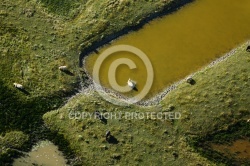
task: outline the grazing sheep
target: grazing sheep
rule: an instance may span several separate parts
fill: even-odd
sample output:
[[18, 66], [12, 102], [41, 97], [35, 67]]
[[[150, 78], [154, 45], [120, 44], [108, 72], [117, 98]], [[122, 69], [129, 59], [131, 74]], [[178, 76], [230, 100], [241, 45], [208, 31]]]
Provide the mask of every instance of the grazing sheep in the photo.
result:
[[24, 89], [23, 85], [16, 83], [13, 84], [15, 88], [20, 89]]
[[190, 76], [188, 78], [187, 76], [186, 82], [192, 85], [194, 85], [196, 83], [194, 79]]
[[95, 111], [95, 117], [99, 119], [102, 119], [102, 116], [100, 112], [99, 111]]
[[59, 70], [63, 71], [67, 71], [68, 70], [67, 66], [61, 66], [60, 65]]
[[194, 79], [190, 76], [186, 78], [187, 83], [189, 83]]
[[107, 141], [110, 137], [111, 135], [111, 132], [108, 130], [108, 132], [107, 130], [105, 136], [106, 138]]

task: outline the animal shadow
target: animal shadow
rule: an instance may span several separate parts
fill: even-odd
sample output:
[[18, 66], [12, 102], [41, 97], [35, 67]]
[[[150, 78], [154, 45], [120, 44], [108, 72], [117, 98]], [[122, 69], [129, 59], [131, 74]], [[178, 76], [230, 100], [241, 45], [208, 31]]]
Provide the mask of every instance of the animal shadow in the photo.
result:
[[66, 70], [61, 71], [68, 75], [73, 76], [74, 76], [74, 73], [70, 72], [72, 71]]
[[18, 90], [27, 95], [31, 95], [30, 94], [27, 90], [23, 89], [18, 89]]
[[250, 44], [248, 47], [247, 45], [246, 51], [249, 52], [250, 52]]
[[114, 136], [110, 135], [109, 138], [107, 138], [108, 143], [113, 144], [118, 144], [119, 142]]
[[195, 85], [196, 83], [196, 82], [193, 78], [192, 81], [191, 79], [189, 83], [192, 85]]
[[102, 116], [100, 119], [104, 124], [107, 124], [107, 119]]
[[138, 88], [136, 87], [133, 88], [134, 91], [138, 91]]
[[107, 124], [107, 120], [99, 111], [95, 111], [94, 114], [95, 114], [95, 118], [99, 119], [100, 120], [105, 124]]

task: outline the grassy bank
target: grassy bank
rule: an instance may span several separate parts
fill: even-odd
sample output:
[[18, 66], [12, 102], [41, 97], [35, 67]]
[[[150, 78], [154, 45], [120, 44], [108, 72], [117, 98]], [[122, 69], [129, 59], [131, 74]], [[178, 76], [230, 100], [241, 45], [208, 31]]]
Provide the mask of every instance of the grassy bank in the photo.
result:
[[[0, 96], [0, 134], [4, 137], [5, 134], [13, 131], [18, 131], [22, 132], [29, 137], [28, 143], [33, 144], [39, 139], [43, 139], [47, 129], [43, 127], [42, 115], [48, 111], [58, 108], [64, 104], [68, 97], [76, 93], [84, 81], [84, 73], [78, 68], [79, 64], [79, 52], [89, 49], [94, 43], [102, 41], [107, 36], [111, 36], [119, 31], [128, 25], [132, 27], [138, 25], [142, 19], [147, 18], [150, 13], [156, 13], [164, 9], [168, 10], [169, 4], [175, 1], [135, 1], [131, 0], [119, 1], [112, 1], [104, 0], [100, 1], [88, 0], [62, 1], [32, 0], [28, 1], [24, 0], [13, 1], [7, 0], [3, 0], [0, 4], [0, 88], [1, 95]], [[25, 91], [20, 91], [13, 87], [14, 82], [20, 83], [25, 87]], [[60, 65], [67, 65], [69, 69], [70, 73], [65, 73], [58, 70]], [[0, 161], [1, 165], [5, 165], [13, 155], [5, 155], [8, 159]], [[20, 148], [23, 143], [21, 140], [19, 150], [28, 150]], [[176, 1], [176, 5], [183, 1]], [[65, 141], [56, 140], [60, 143]], [[58, 138], [63, 139], [59, 134]]]
[[[216, 161], [214, 162], [219, 161], [224, 163], [228, 165], [248, 165], [250, 164], [250, 160], [246, 158], [239, 156], [245, 153], [245, 149], [243, 153], [241, 152], [243, 148], [238, 148], [236, 147], [233, 152], [228, 150], [230, 146], [232, 146], [235, 142], [239, 141], [244, 140], [249, 143], [250, 135], [249, 131], [250, 125], [250, 123], [244, 120], [240, 121], [228, 126], [228, 129], [220, 131], [214, 131], [213, 133], [209, 133], [205, 136], [198, 137], [189, 140], [190, 145], [194, 147], [201, 155], [211, 159], [211, 160]], [[222, 146], [224, 148], [220, 149], [216, 148], [211, 145], [215, 145], [213, 144]], [[247, 148], [247, 144], [243, 145], [243, 146]]]
[[0, 136], [0, 148], [1, 146], [0, 155], [0, 162], [3, 166], [3, 163], [7, 163], [11, 162], [11, 160], [10, 156], [16, 156], [19, 154], [20, 156], [20, 152], [18, 149], [22, 148], [23, 144], [28, 141], [28, 136], [23, 133], [24, 132], [17, 131], [13, 131], [5, 134], [5, 136]]
[[[249, 84], [249, 69], [250, 61], [249, 52], [245, 51], [247, 45], [245, 44], [236, 49], [235, 53], [225, 60], [215, 65], [211, 68], [207, 68], [197, 74], [193, 77], [196, 82], [195, 86], [184, 82], [178, 85], [177, 89], [169, 93], [162, 101], [160, 105], [146, 108], [140, 108], [136, 106], [124, 107], [115, 106], [104, 101], [96, 94], [80, 94], [71, 99], [65, 106], [59, 109], [45, 114], [44, 119], [46, 123], [52, 130], [57, 130], [65, 136], [67, 140], [71, 140], [71, 146], [79, 157], [82, 163], [87, 164], [107, 165], [108, 164], [134, 164], [141, 165], [150, 163], [153, 165], [182, 165], [187, 162], [190, 165], [224, 165], [232, 160], [220, 154], [216, 156], [207, 155], [215, 153], [213, 149], [202, 146], [202, 142], [210, 141], [210, 135], [217, 135], [215, 138], [227, 137], [225, 133], [229, 134], [228, 138], [239, 138], [245, 130], [244, 126], [238, 128], [238, 134], [230, 133], [231, 129], [227, 132], [229, 126], [234, 125], [241, 121], [246, 121], [250, 118], [248, 97], [250, 93], [248, 86]], [[122, 118], [117, 120], [113, 119], [108, 119], [106, 123], [98, 119], [89, 118], [83, 119], [69, 119], [71, 111], [87, 112], [92, 113], [96, 111], [103, 112], [116, 113], [120, 111], [125, 112], [165, 112], [172, 111], [181, 113], [181, 119], [177, 120], [167, 120], [145, 119], [143, 120]], [[105, 131], [110, 130], [116, 141], [114, 142], [109, 142], [105, 140]], [[229, 142], [229, 139], [221, 139], [221, 144]], [[208, 160], [202, 156], [208, 157]], [[250, 137], [246, 134], [245, 137]]]
[[[0, 4], [0, 97], [0, 147], [1, 151], [0, 164], [7, 165], [16, 154], [15, 148], [19, 151], [26, 150], [38, 140], [48, 138], [59, 145], [60, 149], [64, 151], [69, 157], [74, 157], [72, 149], [79, 159], [75, 164], [79, 163], [104, 165], [111, 164], [126, 164], [179, 165], [186, 163], [190, 165], [213, 165], [213, 163], [198, 153], [188, 144], [197, 137], [205, 138], [207, 134], [227, 130], [228, 125], [233, 124], [240, 120], [246, 120], [249, 116], [249, 64], [250, 60], [249, 55], [245, 50], [246, 45], [239, 49], [235, 55], [210, 69], [205, 70], [194, 77], [197, 83], [193, 86], [184, 83], [180, 85], [163, 100], [160, 105], [147, 108], [140, 108], [136, 106], [124, 107], [118, 107], [105, 102], [94, 92], [90, 94], [78, 94], [63, 106], [69, 96], [73, 95], [84, 81], [84, 73], [78, 68], [80, 51], [84, 55], [101, 44], [140, 25], [152, 15], [169, 11], [171, 7], [187, 1], [146, 1], [137, 1], [131, 0], [117, 1], [103, 0], [99, 1], [89, 0], [73, 0], [70, 4], [66, 1], [60, 1], [60, 8], [56, 7], [58, 1], [36, 0], [19, 0], [14, 2], [9, 0], [2, 0]], [[110, 112], [114, 113], [118, 111], [137, 112], [155, 111], [160, 112], [174, 111], [182, 114], [181, 120], [169, 120], [163, 121], [150, 119], [144, 120], [128, 120], [124, 119], [103, 121], [98, 119], [72, 120], [68, 118], [68, 112], [79, 111], [93, 112], [97, 110], [101, 112]], [[12, 86], [15, 81], [24, 85], [26, 92], [19, 91]], [[72, 74], [63, 73], [57, 69], [62, 65], [67, 65]], [[108, 129], [113, 136], [111, 142], [106, 141], [105, 134]], [[44, 127], [42, 115], [47, 126], [51, 131]], [[8, 139], [14, 135], [17, 140]], [[131, 27], [127, 29], [123, 27]]]

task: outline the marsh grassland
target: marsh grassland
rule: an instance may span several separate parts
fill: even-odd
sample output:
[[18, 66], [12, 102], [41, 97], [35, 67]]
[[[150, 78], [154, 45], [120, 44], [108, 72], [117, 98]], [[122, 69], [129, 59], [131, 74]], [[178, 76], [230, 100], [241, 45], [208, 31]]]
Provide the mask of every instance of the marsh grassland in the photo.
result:
[[[71, 145], [79, 155], [82, 162], [86, 164], [95, 164], [99, 165], [114, 164], [136, 164], [138, 165], [151, 163], [151, 165], [163, 165], [167, 164], [178, 165], [189, 162], [191, 166], [199, 164], [204, 165], [223, 165], [232, 163], [236, 164], [243, 163], [249, 163], [249, 158], [239, 160], [235, 154], [230, 154], [235, 157], [224, 156], [222, 152], [214, 150], [211, 145], [212, 143], [225, 144], [229, 145], [239, 139], [244, 139], [249, 140], [249, 130], [250, 125], [247, 121], [249, 118], [249, 102], [248, 98], [249, 94], [249, 53], [245, 51], [246, 45], [243, 45], [236, 50], [234, 54], [211, 68], [207, 68], [195, 74], [193, 78], [197, 81], [193, 86], [184, 82], [166, 96], [159, 105], [150, 107], [143, 108], [138, 106], [120, 107], [108, 103], [94, 93], [88, 94], [81, 93], [72, 98], [63, 108], [44, 114], [45, 123], [49, 125], [52, 130], [58, 130], [65, 135], [67, 139], [71, 140]], [[98, 119], [89, 118], [69, 119], [69, 113], [73, 111], [86, 112], [94, 113], [96, 111], [113, 113], [121, 111], [126, 112], [170, 112], [172, 111], [181, 113], [181, 119], [171, 120], [148, 119], [144, 120], [122, 118], [117, 120], [111, 119], [105, 123]], [[105, 131], [110, 130], [113, 136], [119, 141], [115, 144], [105, 141]]]
[[[86, 88], [88, 80], [79, 61], [86, 53], [130, 30], [138, 28], [152, 18], [169, 12], [188, 2], [180, 0], [145, 0], [141, 1], [129, 0], [118, 1], [114, 0], [76, 0], [72, 1], [24, 0], [1, 0], [0, 5], [0, 133], [0, 165], [11, 165], [13, 158], [19, 156], [24, 152], [29, 151], [34, 144], [41, 140], [47, 139], [55, 143], [64, 154], [70, 165], [150, 165], [212, 165], [249, 164], [249, 158], [241, 158], [248, 155], [237, 153], [233, 149], [231, 154], [225, 154], [218, 146], [225, 146], [237, 148], [237, 140], [249, 140], [249, 120], [250, 72], [250, 53], [245, 51], [247, 44], [240, 45], [232, 56], [210, 68], [206, 68], [194, 75], [195, 85], [183, 83], [170, 93], [157, 105], [149, 107], [142, 107], [135, 105], [124, 107], [113, 105], [105, 101], [94, 91], [81, 91], [82, 87]], [[76, 111], [93, 113], [98, 110], [100, 112], [115, 112], [119, 111], [130, 112], [180, 112], [182, 116], [180, 120], [165, 120], [149, 119], [139, 120], [122, 118], [104, 121], [97, 119], [85, 119], [77, 120], [69, 119], [69, 111]], [[114, 138], [110, 143], [106, 141], [105, 134], [108, 129]], [[20, 91], [13, 86], [14, 81], [24, 86], [25, 91]], [[70, 72], [61, 72], [58, 67], [66, 64]]]

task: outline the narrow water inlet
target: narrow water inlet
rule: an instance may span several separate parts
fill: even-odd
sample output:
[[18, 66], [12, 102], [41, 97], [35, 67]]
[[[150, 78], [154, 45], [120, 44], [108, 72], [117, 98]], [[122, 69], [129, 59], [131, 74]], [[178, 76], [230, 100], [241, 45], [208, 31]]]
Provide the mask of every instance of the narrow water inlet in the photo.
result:
[[[152, 21], [146, 25], [140, 30], [121, 37], [111, 43], [111, 46], [122, 44], [130, 45], [138, 48], [146, 54], [151, 62], [154, 70], [154, 79], [153, 84], [146, 98], [150, 98], [160, 92], [168, 86], [215, 60], [222, 55], [250, 38], [250, 30], [249, 26], [250, 18], [250, 1], [244, 0], [240, 2], [223, 0], [196, 0], [178, 11], [174, 13]], [[141, 59], [132, 53], [124, 52], [119, 52], [111, 55], [103, 62], [100, 71], [100, 81], [103, 86], [112, 89], [108, 77], [108, 73], [111, 63], [120, 58], [126, 58], [130, 59], [136, 64], [136, 68], [131, 70], [127, 65], [120, 65], [117, 69], [115, 74], [117, 83], [122, 86], [125, 86], [129, 78], [136, 81], [138, 91], [132, 91], [124, 94], [128, 96], [133, 96], [140, 93], [147, 80], [147, 68]], [[98, 50], [98, 53], [93, 53], [86, 58], [85, 65], [86, 70], [92, 75], [93, 67], [99, 55], [110, 46], [104, 46]]]
[[31, 166], [36, 165], [55, 166], [67, 166], [66, 162], [67, 162], [63, 155], [61, 154], [63, 153], [58, 150], [58, 147], [51, 142], [46, 140], [47, 141], [41, 141], [35, 145], [32, 149], [26, 156], [15, 159], [13, 163], [13, 166]]

